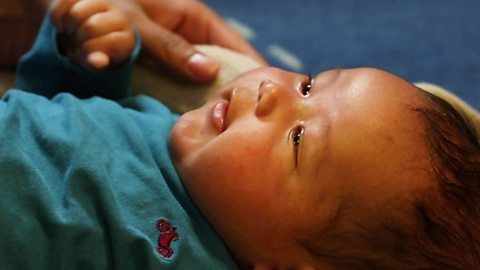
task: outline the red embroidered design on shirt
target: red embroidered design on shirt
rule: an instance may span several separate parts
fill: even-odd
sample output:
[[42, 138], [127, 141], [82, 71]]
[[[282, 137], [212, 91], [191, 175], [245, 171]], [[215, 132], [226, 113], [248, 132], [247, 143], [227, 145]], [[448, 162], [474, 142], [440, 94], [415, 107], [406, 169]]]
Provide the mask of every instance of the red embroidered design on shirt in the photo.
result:
[[169, 258], [173, 255], [174, 251], [170, 246], [172, 242], [172, 241], [176, 241], [179, 240], [179, 236], [176, 230], [176, 227], [172, 226], [169, 221], [168, 221], [164, 219], [159, 219], [156, 224], [157, 228], [160, 232], [160, 234], [158, 238], [158, 243], [157, 252], [162, 256], [165, 258]]

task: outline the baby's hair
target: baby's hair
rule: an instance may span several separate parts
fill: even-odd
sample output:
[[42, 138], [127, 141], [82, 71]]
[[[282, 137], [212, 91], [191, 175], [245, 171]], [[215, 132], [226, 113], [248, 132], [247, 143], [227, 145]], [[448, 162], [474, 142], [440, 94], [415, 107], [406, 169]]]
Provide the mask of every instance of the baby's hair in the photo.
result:
[[413, 226], [404, 226], [388, 217], [372, 229], [355, 223], [354, 229], [346, 230], [341, 217], [348, 217], [348, 209], [341, 209], [334, 222], [327, 228], [312, 238], [299, 241], [307, 250], [320, 261], [329, 263], [336, 269], [446, 269], [459, 270], [480, 269], [480, 146], [479, 135], [463, 114], [458, 111], [448, 102], [430, 93], [421, 91], [425, 98], [425, 105], [410, 107], [424, 120], [425, 136], [432, 168], [429, 176], [434, 180], [433, 188], [418, 192], [411, 203], [410, 213], [414, 214]]
[[418, 215], [418, 220], [422, 230], [419, 240], [424, 242], [420, 245], [426, 250], [422, 251], [425, 260], [430, 260], [432, 264], [432, 269], [480, 269], [480, 139], [473, 126], [462, 113], [458, 111], [448, 102], [428, 92], [423, 92], [433, 105], [420, 110], [426, 125], [432, 165], [438, 190], [419, 199], [415, 205]]

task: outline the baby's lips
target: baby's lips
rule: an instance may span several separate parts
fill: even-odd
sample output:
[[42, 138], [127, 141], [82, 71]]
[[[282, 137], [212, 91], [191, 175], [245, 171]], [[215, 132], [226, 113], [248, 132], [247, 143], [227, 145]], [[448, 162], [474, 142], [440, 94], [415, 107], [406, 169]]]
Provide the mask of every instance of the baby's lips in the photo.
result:
[[224, 100], [221, 100], [215, 104], [212, 110], [212, 120], [218, 132], [218, 133], [222, 133], [226, 128], [226, 119], [229, 106], [229, 102]]

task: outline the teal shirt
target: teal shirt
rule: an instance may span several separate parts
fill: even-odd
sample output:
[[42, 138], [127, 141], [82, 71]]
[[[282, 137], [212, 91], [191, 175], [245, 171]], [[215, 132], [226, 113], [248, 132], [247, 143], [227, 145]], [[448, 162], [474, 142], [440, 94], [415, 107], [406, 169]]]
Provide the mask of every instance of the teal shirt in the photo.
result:
[[[90, 73], [70, 63], [56, 52], [54, 29], [48, 17], [42, 26], [39, 36], [32, 50], [23, 58], [18, 70], [18, 88], [30, 91], [10, 90], [0, 102], [0, 269], [233, 269], [237, 268], [222, 241], [200, 212], [184, 189], [169, 154], [168, 140], [171, 129], [178, 117], [156, 100], [143, 96], [121, 98], [127, 94], [126, 87], [132, 62], [119, 69], [108, 72], [108, 81], [99, 73]], [[88, 91], [83, 92], [79, 86], [93, 85]], [[66, 93], [71, 85], [74, 93]], [[39, 91], [35, 91], [37, 83]]]

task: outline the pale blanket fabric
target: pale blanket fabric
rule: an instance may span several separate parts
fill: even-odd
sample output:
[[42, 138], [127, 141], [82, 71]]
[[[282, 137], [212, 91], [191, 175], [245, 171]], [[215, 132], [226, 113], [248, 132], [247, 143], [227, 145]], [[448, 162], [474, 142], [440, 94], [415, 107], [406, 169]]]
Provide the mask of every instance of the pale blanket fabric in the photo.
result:
[[[217, 46], [207, 45], [198, 45], [198, 49], [204, 53], [220, 61], [221, 67], [217, 79], [211, 84], [200, 86], [193, 84], [158, 71], [154, 64], [143, 59], [135, 66], [130, 87], [132, 93], [141, 93], [149, 95], [159, 99], [174, 111], [180, 113], [196, 108], [202, 105], [207, 98], [220, 87], [241, 73], [257, 68], [260, 65], [247, 56]], [[417, 87], [421, 88], [445, 99], [463, 113], [474, 126], [480, 135], [480, 113], [456, 96], [448, 91], [438, 86], [427, 83], [416, 83]], [[13, 86], [13, 74], [6, 72], [0, 72], [0, 93]]]

